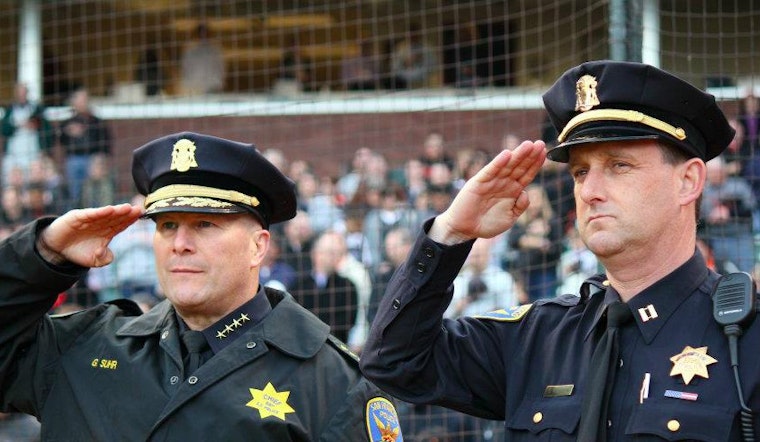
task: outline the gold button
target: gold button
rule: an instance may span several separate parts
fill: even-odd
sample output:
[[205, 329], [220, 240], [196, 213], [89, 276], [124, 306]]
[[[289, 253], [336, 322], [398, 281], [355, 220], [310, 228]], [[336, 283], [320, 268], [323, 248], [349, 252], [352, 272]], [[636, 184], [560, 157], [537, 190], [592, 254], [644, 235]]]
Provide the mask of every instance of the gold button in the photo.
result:
[[543, 417], [542, 413], [540, 412], [536, 412], [533, 416], [533, 422], [537, 424], [538, 423], [542, 421]]
[[674, 419], [669, 421], [668, 420], [667, 427], [671, 432], [675, 432], [679, 430], [680, 428], [680, 421]]
[[603, 286], [607, 287], [611, 285], [610, 284], [609, 280], [605, 280], [602, 282]]

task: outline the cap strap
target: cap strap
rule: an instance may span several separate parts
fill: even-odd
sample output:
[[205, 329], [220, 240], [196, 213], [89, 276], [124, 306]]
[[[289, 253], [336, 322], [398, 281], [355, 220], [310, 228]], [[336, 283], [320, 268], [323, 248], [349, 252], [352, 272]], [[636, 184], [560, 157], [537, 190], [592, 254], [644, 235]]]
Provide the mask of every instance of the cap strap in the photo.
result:
[[157, 201], [165, 199], [181, 197], [204, 197], [228, 201], [247, 205], [255, 207], [259, 206], [260, 202], [255, 196], [251, 196], [232, 190], [226, 190], [204, 186], [181, 184], [175, 184], [162, 187], [155, 191], [147, 195], [144, 205], [146, 208], [151, 204]]
[[570, 120], [558, 137], [558, 141], [562, 142], [573, 129], [585, 123], [600, 121], [622, 121], [642, 124], [653, 128], [672, 136], [681, 141], [686, 140], [686, 133], [684, 129], [669, 124], [663, 121], [640, 112], [632, 110], [610, 109], [595, 109], [577, 115]]

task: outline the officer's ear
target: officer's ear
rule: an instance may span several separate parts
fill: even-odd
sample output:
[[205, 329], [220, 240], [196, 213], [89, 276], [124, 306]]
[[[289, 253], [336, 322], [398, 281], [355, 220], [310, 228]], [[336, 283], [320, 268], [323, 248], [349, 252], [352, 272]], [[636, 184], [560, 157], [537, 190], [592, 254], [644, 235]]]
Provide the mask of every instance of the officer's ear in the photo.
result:
[[260, 266], [268, 250], [271, 237], [270, 232], [258, 226], [251, 233], [251, 240], [253, 244], [253, 252], [251, 258], [251, 266], [256, 267]]
[[703, 160], [696, 158], [690, 158], [677, 166], [679, 183], [680, 187], [679, 191], [680, 205], [688, 205], [697, 201], [701, 194], [705, 185], [706, 179], [706, 166]]

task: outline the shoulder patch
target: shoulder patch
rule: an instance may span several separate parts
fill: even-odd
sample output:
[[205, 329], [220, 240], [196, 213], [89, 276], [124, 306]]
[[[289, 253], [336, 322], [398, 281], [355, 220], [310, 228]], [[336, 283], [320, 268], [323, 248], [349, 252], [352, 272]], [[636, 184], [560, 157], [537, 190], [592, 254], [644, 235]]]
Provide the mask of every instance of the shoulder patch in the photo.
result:
[[350, 359], [356, 362], [359, 362], [359, 357], [344, 343], [333, 335], [328, 335], [328, 342], [336, 348], [342, 353]]
[[397, 412], [392, 402], [383, 397], [374, 397], [367, 402], [366, 409], [366, 421], [369, 440], [373, 441], [392, 442], [403, 442], [403, 437], [400, 426]]
[[511, 307], [504, 309], [500, 309], [482, 314], [473, 316], [474, 318], [498, 321], [503, 322], [519, 322], [531, 308], [533, 304], [527, 304], [525, 305]]

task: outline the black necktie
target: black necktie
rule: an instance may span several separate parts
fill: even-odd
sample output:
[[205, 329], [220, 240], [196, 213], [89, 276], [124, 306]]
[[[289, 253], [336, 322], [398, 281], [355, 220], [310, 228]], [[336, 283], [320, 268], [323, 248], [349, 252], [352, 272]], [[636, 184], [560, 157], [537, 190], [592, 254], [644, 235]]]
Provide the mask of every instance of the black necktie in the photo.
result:
[[618, 334], [619, 328], [632, 319], [631, 309], [624, 303], [617, 301], [607, 306], [607, 327], [606, 331], [598, 343], [593, 353], [587, 383], [587, 390], [582, 404], [580, 424], [577, 441], [582, 442], [606, 442], [607, 430], [607, 410], [611, 393], [613, 388], [619, 353]]
[[186, 375], [190, 375], [198, 369], [202, 363], [202, 354], [209, 346], [203, 333], [199, 331], [189, 330], [182, 333], [182, 339], [189, 357], [185, 362], [186, 368]]

